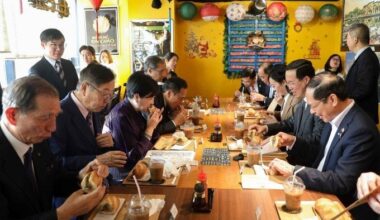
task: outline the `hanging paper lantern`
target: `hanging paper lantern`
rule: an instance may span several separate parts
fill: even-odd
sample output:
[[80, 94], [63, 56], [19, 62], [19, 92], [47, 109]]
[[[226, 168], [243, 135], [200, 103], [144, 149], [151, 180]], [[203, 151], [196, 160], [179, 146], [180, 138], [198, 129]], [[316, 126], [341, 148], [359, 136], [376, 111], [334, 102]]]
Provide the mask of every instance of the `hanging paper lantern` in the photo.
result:
[[96, 13], [96, 39], [99, 40], [98, 24], [98, 12], [100, 8], [103, 1], [104, 0], [90, 0]]
[[319, 13], [320, 18], [325, 21], [330, 21], [336, 19], [338, 15], [339, 11], [337, 7], [335, 5], [331, 4], [325, 4], [320, 8]]
[[252, 0], [248, 8], [247, 14], [251, 14], [255, 16], [258, 15], [262, 14], [265, 10], [266, 6], [266, 1], [264, 0]]
[[220, 9], [214, 4], [210, 3], [206, 3], [200, 10], [200, 14], [203, 20], [208, 21], [212, 21], [217, 20], [220, 14]]
[[191, 20], [196, 16], [197, 12], [197, 8], [193, 3], [189, 2], [185, 2], [181, 4], [179, 9], [179, 13], [182, 18], [182, 19], [187, 20]]
[[308, 23], [312, 21], [315, 15], [314, 9], [309, 5], [302, 5], [298, 7], [295, 12], [295, 17], [298, 23], [304, 24]]
[[238, 21], [243, 19], [246, 13], [244, 6], [238, 3], [233, 3], [229, 5], [226, 10], [226, 14], [228, 18], [229, 19], [234, 21]]
[[270, 20], [278, 22], [279, 21], [281, 21], [286, 17], [287, 13], [287, 9], [285, 5], [283, 3], [279, 2], [275, 2], [271, 4], [267, 7], [267, 16]]

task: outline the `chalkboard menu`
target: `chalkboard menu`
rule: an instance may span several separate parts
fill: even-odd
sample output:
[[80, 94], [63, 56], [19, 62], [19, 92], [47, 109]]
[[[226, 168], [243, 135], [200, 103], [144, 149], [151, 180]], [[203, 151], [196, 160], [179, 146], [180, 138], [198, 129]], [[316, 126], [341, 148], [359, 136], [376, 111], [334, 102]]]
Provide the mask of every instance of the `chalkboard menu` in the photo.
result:
[[[279, 22], [275, 22], [268, 19], [264, 14], [260, 16], [246, 16], [243, 20], [237, 21], [232, 21], [226, 18], [225, 49], [225, 73], [230, 77], [238, 77], [240, 71], [246, 68], [253, 68], [257, 70], [261, 63], [265, 62], [276, 63], [285, 63], [286, 43], [286, 20]], [[258, 43], [258, 47], [254, 44]], [[264, 43], [260, 45], [261, 44], [264, 39]]]

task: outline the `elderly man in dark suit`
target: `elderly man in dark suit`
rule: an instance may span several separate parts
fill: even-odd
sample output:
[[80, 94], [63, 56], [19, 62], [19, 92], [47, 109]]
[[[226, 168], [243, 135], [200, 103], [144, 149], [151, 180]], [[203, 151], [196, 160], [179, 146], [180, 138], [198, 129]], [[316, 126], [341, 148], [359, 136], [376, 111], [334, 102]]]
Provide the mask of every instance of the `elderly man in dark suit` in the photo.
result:
[[[338, 76], [330, 74], [320, 74], [311, 80], [306, 91], [306, 97], [307, 101], [310, 106], [310, 111], [327, 123], [321, 137], [321, 148], [313, 148], [297, 145], [293, 145], [293, 150], [298, 152], [301, 155], [312, 155], [315, 159], [313, 165], [299, 172], [298, 175], [303, 181], [307, 189], [314, 190], [337, 195], [346, 206], [355, 200], [355, 196], [356, 180], [362, 172], [372, 171], [377, 168], [378, 159], [380, 156], [380, 141], [378, 132], [376, 126], [364, 111], [356, 104], [354, 100], [348, 98], [345, 86], [343, 79]], [[285, 176], [289, 176], [302, 167], [299, 166], [293, 166], [284, 161], [275, 158], [269, 165], [269, 168]], [[361, 216], [354, 216], [358, 219], [373, 219], [371, 218], [364, 218], [363, 213], [358, 209], [358, 213], [354, 210], [353, 214], [359, 214]]]
[[90, 161], [96, 159], [110, 167], [123, 167], [127, 158], [124, 152], [115, 150], [111, 133], [106, 133], [102, 134], [102, 129], [103, 125], [101, 125], [99, 112], [107, 105], [113, 96], [114, 82], [115, 77], [112, 70], [99, 64], [90, 64], [81, 71], [79, 86], [75, 91], [69, 93], [61, 102], [62, 113], [57, 117], [57, 128], [50, 140], [50, 144], [52, 151], [60, 160], [65, 168], [73, 171], [77, 171]]
[[[312, 165], [313, 159], [297, 154], [289, 149], [292, 145], [297, 144], [307, 146], [319, 146], [320, 137], [325, 123], [317, 117], [312, 115], [310, 112], [310, 107], [303, 99], [296, 107], [296, 109], [292, 117], [277, 123], [265, 125], [253, 125], [248, 129], [254, 129], [260, 133], [266, 133], [266, 135], [272, 135], [277, 133], [281, 138], [281, 146], [287, 146], [288, 154], [288, 161], [294, 164]], [[298, 59], [288, 64], [285, 75], [287, 84], [295, 98], [304, 98], [307, 85], [314, 76], [314, 69], [310, 61], [302, 59]], [[291, 133], [294, 135], [289, 135], [285, 133]]]
[[178, 77], [174, 77], [165, 81], [163, 88], [163, 92], [158, 94], [155, 98], [154, 105], [159, 109], [164, 109], [162, 113], [162, 117], [163, 117], [161, 121], [158, 125], [156, 129], [160, 134], [172, 133], [175, 132], [176, 128], [181, 125], [186, 121], [187, 117], [187, 110], [181, 105], [183, 100], [187, 93], [187, 85], [186, 81]]
[[365, 24], [358, 23], [360, 24], [354, 24], [349, 28], [347, 36], [347, 45], [350, 51], [355, 52], [355, 60], [348, 72], [346, 79], [347, 90], [349, 97], [354, 99], [358, 106], [359, 106], [373, 119], [375, 123], [379, 123], [378, 114], [378, 78], [380, 69], [379, 65], [379, 61], [376, 55], [369, 46], [369, 40], [370, 36], [369, 29]]
[[62, 58], [65, 48], [65, 39], [63, 35], [59, 30], [55, 29], [45, 29], [40, 35], [41, 45], [44, 50], [44, 55], [40, 61], [39, 61], [30, 68], [29, 73], [31, 75], [36, 75], [44, 79], [54, 86], [58, 90], [60, 99], [63, 99], [68, 93], [76, 88], [78, 81], [78, 77], [74, 66], [71, 61]]
[[[4, 113], [0, 123], [0, 219], [67, 219], [87, 213], [97, 205], [105, 194], [105, 186], [100, 186], [92, 192], [85, 194], [82, 190], [77, 190], [77, 176], [78, 172], [68, 173], [61, 168], [60, 164], [56, 162], [50, 150], [47, 140], [55, 129], [57, 116], [61, 110], [59, 103], [58, 92], [48, 82], [38, 77], [33, 76], [16, 79], [4, 92]], [[108, 168], [95, 160], [89, 163], [79, 173], [81, 177], [92, 169], [97, 169], [97, 174], [105, 178], [108, 174]], [[68, 195], [76, 190], [58, 209], [52, 209], [52, 195]]]

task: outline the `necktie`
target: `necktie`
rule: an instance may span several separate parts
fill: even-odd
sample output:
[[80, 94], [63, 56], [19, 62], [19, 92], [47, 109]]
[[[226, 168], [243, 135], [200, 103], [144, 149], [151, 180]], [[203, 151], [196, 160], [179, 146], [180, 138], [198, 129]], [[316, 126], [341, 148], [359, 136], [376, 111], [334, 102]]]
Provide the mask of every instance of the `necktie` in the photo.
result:
[[57, 60], [54, 67], [57, 72], [59, 77], [62, 81], [65, 87], [66, 87], [66, 83], [67, 84], [65, 79], [64, 78], [64, 73], [61, 62], [58, 60]]
[[37, 192], [37, 184], [35, 176], [33, 170], [32, 152], [32, 148], [30, 147], [26, 153], [24, 155], [24, 165], [27, 175], [28, 179], [31, 181], [32, 185], [34, 191]]
[[89, 112], [87, 116], [86, 115], [86, 120], [90, 129], [93, 134], [95, 133], [94, 128], [93, 121], [92, 112]]

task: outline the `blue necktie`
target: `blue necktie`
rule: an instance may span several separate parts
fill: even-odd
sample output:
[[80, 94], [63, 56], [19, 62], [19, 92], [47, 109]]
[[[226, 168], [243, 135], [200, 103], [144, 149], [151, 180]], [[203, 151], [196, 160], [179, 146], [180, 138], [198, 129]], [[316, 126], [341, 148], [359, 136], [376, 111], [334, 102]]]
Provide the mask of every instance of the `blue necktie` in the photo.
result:
[[32, 148], [30, 147], [26, 153], [24, 155], [24, 165], [27, 175], [28, 179], [31, 181], [34, 192], [37, 192], [38, 190], [36, 179], [33, 170], [32, 152]]

